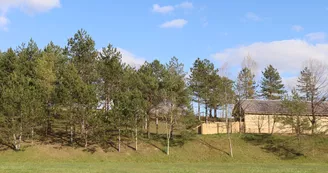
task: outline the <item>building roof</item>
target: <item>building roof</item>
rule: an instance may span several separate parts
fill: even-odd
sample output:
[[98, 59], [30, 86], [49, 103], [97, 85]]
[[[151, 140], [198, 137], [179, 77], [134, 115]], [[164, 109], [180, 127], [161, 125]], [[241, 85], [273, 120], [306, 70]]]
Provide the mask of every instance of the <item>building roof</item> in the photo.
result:
[[[288, 115], [288, 110], [282, 106], [282, 101], [280, 100], [246, 100], [242, 102], [242, 108], [245, 114], [267, 114], [265, 115], [272, 114], [284, 114]], [[323, 103], [316, 107], [316, 115], [328, 116], [328, 102], [323, 102]], [[311, 115], [311, 103], [307, 101], [307, 106], [306, 110], [303, 115]]]

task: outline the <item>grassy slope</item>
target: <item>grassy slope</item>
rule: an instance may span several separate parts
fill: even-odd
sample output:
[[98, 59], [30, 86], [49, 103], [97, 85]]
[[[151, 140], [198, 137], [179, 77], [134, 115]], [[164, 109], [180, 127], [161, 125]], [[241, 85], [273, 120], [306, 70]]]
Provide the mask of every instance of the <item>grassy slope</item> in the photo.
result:
[[250, 135], [241, 137], [237, 134], [233, 136], [234, 158], [232, 158], [227, 154], [228, 148], [228, 141], [225, 135], [219, 135], [199, 136], [181, 146], [172, 147], [171, 156], [167, 156], [162, 152], [166, 149], [161, 142], [143, 140], [140, 144], [138, 153], [126, 145], [123, 149], [122, 154], [115, 151], [109, 152], [104, 152], [101, 148], [96, 148], [94, 153], [83, 151], [83, 148], [73, 148], [65, 146], [61, 147], [58, 145], [39, 145], [31, 146], [20, 152], [16, 152], [9, 150], [0, 152], [0, 172], [247, 172], [305, 172], [327, 172], [328, 168], [328, 153], [327, 149], [328, 143], [328, 138], [323, 138], [303, 137], [303, 143], [302, 147], [295, 146], [294, 137], [274, 136], [276, 137]]

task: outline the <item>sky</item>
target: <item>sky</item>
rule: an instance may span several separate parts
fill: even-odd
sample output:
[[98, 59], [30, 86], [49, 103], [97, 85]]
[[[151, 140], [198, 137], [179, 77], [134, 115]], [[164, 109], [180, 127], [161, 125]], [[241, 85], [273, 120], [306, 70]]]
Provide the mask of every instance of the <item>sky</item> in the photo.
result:
[[328, 1], [318, 0], [311, 1], [299, 0], [288, 0], [263, 1], [257, 0], [240, 1], [192, 0], [188, 1], [180, 0], [144, 0], [140, 1], [124, 0], [81, 0], [77, 1], [69, 0], [0, 0], [0, 50], [4, 51], [10, 47], [14, 48], [24, 42], [28, 42], [30, 38], [34, 39], [41, 48], [51, 41], [61, 46], [66, 46], [68, 38], [73, 36], [76, 31], [82, 28], [86, 30], [96, 42], [96, 49], [106, 47], [109, 43], [119, 48], [123, 56], [123, 61], [135, 65], [139, 65], [146, 61], [157, 59], [166, 64], [172, 56], [178, 57], [180, 61], [184, 63], [187, 72], [197, 57], [210, 59], [218, 68], [227, 63], [230, 78], [234, 79], [240, 69], [243, 57], [250, 56], [258, 63], [257, 79], [260, 79], [260, 73], [267, 65], [272, 64], [280, 73], [287, 88], [293, 86], [302, 67], [303, 62], [310, 58], [316, 59], [328, 63], [328, 24], [326, 20], [328, 16]]

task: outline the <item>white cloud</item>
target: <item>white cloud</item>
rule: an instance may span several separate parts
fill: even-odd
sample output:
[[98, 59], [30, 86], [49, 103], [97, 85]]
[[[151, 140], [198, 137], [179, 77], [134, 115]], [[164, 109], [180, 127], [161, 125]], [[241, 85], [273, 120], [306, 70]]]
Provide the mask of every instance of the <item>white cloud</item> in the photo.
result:
[[159, 26], [162, 28], [183, 28], [188, 22], [187, 20], [183, 19], [174, 19], [176, 20], [169, 21], [164, 23]]
[[5, 18], [7, 17], [1, 16], [0, 17], [0, 29], [2, 29], [6, 31], [7, 29], [7, 27], [6, 27], [9, 23], [10, 22], [9, 19]]
[[61, 0], [0, 0], [0, 18], [1, 16], [0, 27], [5, 29], [9, 22], [9, 20], [6, 16], [8, 12], [12, 9], [18, 9], [26, 13], [31, 14], [40, 13], [48, 11], [54, 8], [58, 8], [61, 6], [60, 1]]
[[245, 14], [245, 18], [248, 20], [256, 21], [260, 21], [261, 19], [259, 16], [252, 12], [249, 12]]
[[191, 2], [185, 1], [187, 2], [184, 2], [175, 6], [178, 8], [189, 9], [191, 9], [193, 8], [193, 4]]
[[305, 29], [301, 26], [299, 25], [293, 25], [292, 27], [292, 31], [293, 30], [297, 32], [299, 32]]
[[267, 65], [272, 64], [281, 73], [286, 76], [291, 77], [297, 76], [302, 68], [303, 62], [311, 58], [317, 59], [324, 62], [328, 63], [328, 44], [312, 44], [304, 40], [280, 40], [282, 41], [262, 42], [258, 42], [248, 45], [240, 46], [235, 48], [231, 48], [220, 51], [212, 55], [211, 57], [222, 62], [228, 62], [230, 66], [239, 67], [244, 57], [245, 57], [249, 54], [258, 64], [258, 69], [262, 71]]
[[117, 48], [119, 52], [120, 51], [122, 55], [122, 62], [123, 62], [130, 65], [130, 66], [138, 68], [143, 64], [144, 64], [145, 60], [144, 58], [137, 57], [137, 56], [130, 52], [122, 48]]
[[153, 7], [152, 11], [154, 12], [161, 13], [163, 14], [172, 12], [174, 9], [174, 7], [172, 6], [161, 6], [157, 4], [154, 4]]
[[310, 33], [305, 36], [308, 40], [313, 41], [324, 41], [326, 38], [326, 33], [322, 32], [313, 32], [315, 33]]
[[187, 9], [193, 9], [193, 4], [190, 2], [187, 1], [183, 2], [179, 4], [173, 6], [173, 5], [160, 6], [159, 4], [155, 4], [153, 5], [152, 10], [153, 12], [165, 14], [173, 12], [176, 8]]

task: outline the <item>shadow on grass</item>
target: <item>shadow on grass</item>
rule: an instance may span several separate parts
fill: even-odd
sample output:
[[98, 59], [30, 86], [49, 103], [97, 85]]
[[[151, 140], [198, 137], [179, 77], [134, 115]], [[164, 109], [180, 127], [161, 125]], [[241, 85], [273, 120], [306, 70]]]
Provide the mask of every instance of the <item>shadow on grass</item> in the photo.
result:
[[211, 149], [213, 149], [221, 152], [229, 156], [231, 155], [227, 152], [212, 145], [205, 141], [206, 140], [200, 139], [199, 142], [204, 145], [210, 148]]
[[259, 146], [266, 151], [274, 154], [278, 156], [282, 159], [295, 159], [304, 155], [301, 150], [301, 148], [295, 138], [291, 137], [278, 137], [273, 135], [267, 134], [244, 134], [242, 138], [243, 140], [256, 146]]

